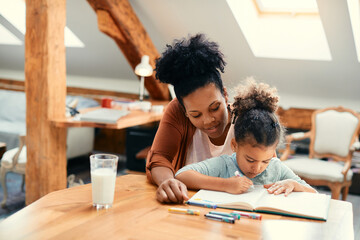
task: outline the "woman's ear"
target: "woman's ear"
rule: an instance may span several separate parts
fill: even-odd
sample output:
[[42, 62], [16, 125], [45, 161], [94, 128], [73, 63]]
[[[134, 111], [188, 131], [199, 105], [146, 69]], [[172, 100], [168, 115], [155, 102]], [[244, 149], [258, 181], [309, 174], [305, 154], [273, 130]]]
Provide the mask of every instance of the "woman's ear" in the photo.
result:
[[227, 88], [225, 87], [223, 87], [224, 95], [226, 103], [227, 105], [228, 101], [228, 95]]
[[237, 149], [238, 146], [236, 141], [235, 138], [232, 138], [231, 143], [231, 148], [234, 153], [235, 151], [236, 153]]

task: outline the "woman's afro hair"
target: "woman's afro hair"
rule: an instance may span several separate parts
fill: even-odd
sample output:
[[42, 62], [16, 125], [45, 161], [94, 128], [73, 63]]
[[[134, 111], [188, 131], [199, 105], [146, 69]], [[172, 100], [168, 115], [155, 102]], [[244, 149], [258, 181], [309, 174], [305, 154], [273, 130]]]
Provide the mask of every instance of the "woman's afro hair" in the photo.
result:
[[[179, 81], [192, 81], [210, 73], [216, 71], [224, 72], [224, 67], [226, 64], [223, 58], [223, 54], [219, 50], [218, 43], [207, 40], [204, 34], [198, 34], [187, 39], [184, 38], [180, 40], [175, 40], [172, 45], [166, 45], [167, 49], [163, 52], [161, 57], [156, 60], [156, 76], [161, 82], [171, 84], [175, 86], [182, 82]], [[193, 82], [189, 83], [193, 85]]]

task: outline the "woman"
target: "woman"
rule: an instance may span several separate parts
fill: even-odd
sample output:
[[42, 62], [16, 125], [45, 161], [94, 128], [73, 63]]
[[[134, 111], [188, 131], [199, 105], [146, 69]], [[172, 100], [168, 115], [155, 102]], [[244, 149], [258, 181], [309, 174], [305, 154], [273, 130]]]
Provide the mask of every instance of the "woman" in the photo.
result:
[[174, 173], [182, 167], [189, 164], [224, 154], [231, 154], [231, 141], [233, 134], [231, 119], [226, 90], [221, 79], [220, 72], [224, 72], [225, 63], [223, 59], [223, 54], [219, 51], [217, 43], [209, 41], [201, 33], [188, 39], [175, 40], [173, 45], [167, 45], [167, 49], [156, 62], [156, 76], [161, 82], [173, 84], [176, 96], [169, 104], [161, 121], [151, 149], [147, 157], [146, 171], [148, 179], [158, 185], [157, 194], [157, 200], [161, 202], [182, 202], [188, 199], [186, 186], [180, 181], [174, 178]]

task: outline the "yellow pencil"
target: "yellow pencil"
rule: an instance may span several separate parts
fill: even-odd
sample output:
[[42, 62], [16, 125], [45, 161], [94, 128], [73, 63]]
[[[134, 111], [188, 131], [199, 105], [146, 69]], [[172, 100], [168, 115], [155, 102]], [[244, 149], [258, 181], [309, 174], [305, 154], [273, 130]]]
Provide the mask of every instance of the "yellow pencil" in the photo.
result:
[[191, 215], [195, 215], [199, 216], [200, 215], [200, 211], [198, 210], [187, 209], [177, 208], [169, 208], [168, 211], [172, 213], [178, 213]]

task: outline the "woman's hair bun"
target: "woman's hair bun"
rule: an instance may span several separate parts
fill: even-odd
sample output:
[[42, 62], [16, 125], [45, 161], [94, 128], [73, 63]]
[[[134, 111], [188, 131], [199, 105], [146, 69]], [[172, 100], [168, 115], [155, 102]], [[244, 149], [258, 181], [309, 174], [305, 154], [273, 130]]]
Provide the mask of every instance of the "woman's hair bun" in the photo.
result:
[[257, 83], [252, 76], [248, 78], [246, 80], [245, 78], [244, 83], [239, 84], [236, 89], [237, 94], [235, 98], [234, 96], [233, 111], [237, 117], [238, 116], [251, 109], [263, 109], [270, 112], [275, 112], [278, 108], [279, 97], [277, 94], [277, 90], [275, 87], [271, 87], [267, 84], [263, 83]]
[[160, 58], [156, 60], [156, 76], [161, 82], [175, 85], [180, 81], [184, 81], [208, 74], [209, 72], [218, 71], [224, 72], [225, 63], [223, 59], [223, 55], [219, 50], [218, 43], [207, 40], [204, 34], [198, 34], [187, 39], [184, 38], [179, 40], [175, 40], [172, 45], [167, 45], [165, 50]]

